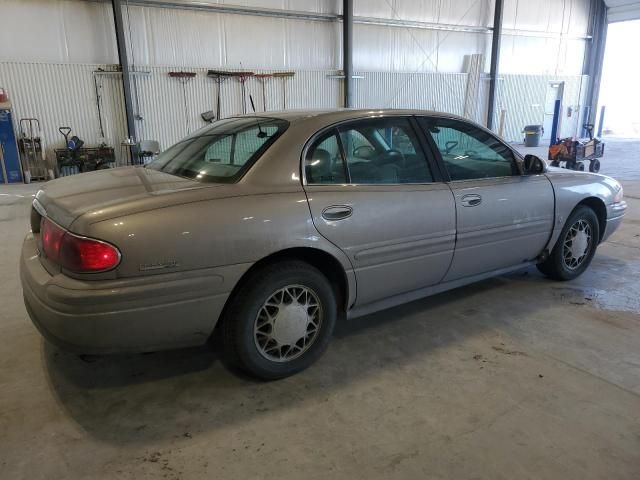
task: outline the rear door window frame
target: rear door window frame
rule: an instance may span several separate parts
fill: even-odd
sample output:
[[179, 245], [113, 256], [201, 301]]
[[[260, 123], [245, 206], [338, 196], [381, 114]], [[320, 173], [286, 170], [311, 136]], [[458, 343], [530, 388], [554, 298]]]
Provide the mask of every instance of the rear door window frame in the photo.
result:
[[[302, 152], [300, 165], [301, 175], [304, 186], [314, 186], [349, 185], [372, 186], [382, 187], [389, 186], [430, 185], [446, 181], [442, 174], [440, 166], [421, 126], [414, 115], [408, 115], [386, 115], [344, 120], [330, 125], [318, 131], [311, 137], [306, 142]], [[428, 182], [384, 183], [352, 183], [347, 160], [346, 154], [340, 133], [340, 129], [348, 129], [350, 125], [362, 123], [369, 121], [374, 121], [381, 119], [404, 119], [408, 121], [409, 127], [417, 140], [417, 153], [421, 153], [425, 160], [425, 166], [430, 174], [432, 180]], [[307, 183], [305, 165], [305, 161], [310, 149], [316, 142], [320, 138], [330, 133], [337, 136], [339, 149], [343, 160], [343, 164], [346, 171], [346, 179], [347, 183]]]

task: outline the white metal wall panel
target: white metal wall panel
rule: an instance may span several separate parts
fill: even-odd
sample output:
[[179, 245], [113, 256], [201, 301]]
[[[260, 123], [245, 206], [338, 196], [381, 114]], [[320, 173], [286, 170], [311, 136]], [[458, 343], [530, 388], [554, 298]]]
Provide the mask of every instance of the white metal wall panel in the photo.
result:
[[[228, 14], [183, 9], [131, 6], [125, 4], [124, 13], [125, 24], [130, 18], [131, 59], [135, 65], [215, 67], [314, 70], [327, 70], [341, 68], [341, 27], [340, 23]], [[2, 45], [12, 45], [0, 51], [0, 61], [60, 63], [117, 63], [117, 55], [110, 2], [72, 0], [3, 0], [3, 17], [10, 18], [0, 31]], [[585, 40], [572, 45], [568, 37], [586, 33], [590, 0], [541, 0], [537, 2], [506, 0], [505, 5], [505, 28], [517, 31], [526, 30], [562, 35], [564, 40], [505, 35], [500, 69], [509, 73], [531, 73], [580, 74]], [[395, 26], [378, 26], [357, 24], [354, 30], [355, 45], [354, 60], [355, 68], [364, 70], [461, 72], [463, 56], [476, 53], [489, 54], [490, 35], [482, 33], [439, 31]], [[407, 20], [466, 26], [490, 26], [492, 21], [492, 0], [374, 0], [355, 2], [356, 15], [384, 19]], [[327, 13], [338, 12], [341, 2], [329, 0], [228, 0], [228, 4], [239, 3], [247, 6]], [[18, 37], [38, 40], [18, 42]]]
[[582, 73], [585, 44], [584, 40], [520, 36], [503, 36], [501, 47], [500, 72], [507, 74], [517, 74], [530, 73], [560, 75], [576, 75]]
[[[61, 126], [68, 126], [89, 145], [96, 145], [100, 139], [93, 72], [106, 65], [60, 65], [1, 63], [0, 68], [0, 81], [8, 90], [14, 105], [16, 119], [34, 116], [42, 121], [45, 143], [51, 148], [63, 146], [62, 136], [56, 130]], [[150, 74], [135, 76], [134, 97], [137, 117], [136, 123], [139, 139], [157, 139], [166, 148], [188, 134], [206, 125], [201, 118], [201, 113], [216, 109], [217, 84], [206, 76], [207, 69], [197, 68], [183, 70], [196, 72], [196, 77], [186, 83], [184, 88], [179, 80], [169, 76], [169, 71], [182, 69], [178, 67], [153, 67], [146, 69]], [[356, 80], [355, 99], [356, 106], [364, 108], [391, 108], [414, 107], [463, 114], [464, 110], [467, 74], [362, 72], [363, 79]], [[282, 109], [284, 87], [286, 91], [286, 109], [307, 108], [335, 108], [341, 106], [343, 82], [335, 76], [336, 71], [321, 70], [317, 71], [298, 71], [294, 77], [285, 80], [273, 77], [265, 79], [266, 107], [268, 111]], [[98, 77], [102, 80], [102, 109], [105, 140], [120, 154], [120, 143], [127, 134], [123, 108], [121, 78], [118, 74]], [[241, 83], [235, 78], [229, 78], [222, 84], [221, 111], [223, 117], [242, 113]], [[251, 111], [248, 99], [252, 95], [258, 112], [263, 111], [262, 83], [256, 78], [250, 78], [246, 84], [247, 111]]]
[[489, 26], [492, 21], [492, 2], [488, 0], [414, 0], [410, 1], [402, 0], [369, 0], [354, 2], [354, 15], [358, 16], [402, 20], [407, 20], [431, 23], [441, 23], [454, 25], [481, 26]]
[[[465, 55], [482, 54], [490, 59], [491, 41], [491, 36], [487, 34], [483, 34], [460, 32], [438, 31], [438, 71], [445, 72], [463, 72], [464, 60]], [[485, 68], [489, 68], [488, 62]]]
[[[290, 10], [318, 13], [332, 13], [335, 11], [337, 0], [199, 0], [197, 4], [225, 4], [238, 6]], [[159, 0], [158, 3], [160, 3], [164, 0]]]
[[[140, 138], [159, 140], [162, 148], [166, 148], [190, 133], [206, 125], [201, 118], [201, 113], [211, 110], [216, 111], [217, 83], [206, 75], [208, 69], [187, 69], [198, 74], [186, 84], [187, 106], [185, 110], [183, 88], [179, 80], [168, 76], [173, 67], [153, 67], [150, 76], [138, 77], [138, 95], [140, 99], [140, 116], [144, 119], [136, 122]], [[327, 77], [336, 71], [300, 71], [293, 77], [284, 80], [280, 78], [267, 78], [265, 85], [267, 111], [282, 110], [283, 104], [283, 90], [286, 82], [287, 109], [306, 108], [335, 108], [340, 106], [342, 81]], [[230, 78], [222, 83], [221, 100], [221, 116], [226, 117], [243, 113], [241, 83], [235, 78]], [[247, 112], [251, 112], [249, 94], [253, 97], [257, 112], [263, 112], [262, 83], [256, 78], [249, 78], [246, 83]], [[273, 71], [257, 71], [255, 73], [273, 73]]]
[[[228, 68], [242, 68], [250, 65], [254, 68], [297, 69], [333, 69], [338, 65], [337, 54], [339, 47], [336, 43], [339, 31], [336, 23], [241, 15], [234, 15], [199, 11], [130, 6], [124, 10], [127, 40], [132, 52], [131, 59], [138, 65], [168, 66], [177, 65], [215, 68], [223, 65]], [[129, 19], [131, 23], [131, 42], [129, 42]]]
[[22, 61], [60, 63], [115, 63], [117, 59], [117, 51], [113, 29], [113, 17], [110, 5], [106, 4], [73, 0], [2, 0], [1, 5], [2, 28], [0, 28], [0, 61]]
[[590, 2], [586, 0], [539, 0], [534, 2], [521, 0], [508, 0], [504, 2], [503, 24], [504, 28], [519, 30], [535, 31], [547, 33], [569, 33], [583, 35], [587, 33]]
[[640, 19], [640, 2], [630, 2], [626, 0], [608, 0], [605, 2], [609, 5], [608, 16], [608, 22], [611, 23], [636, 20]]
[[354, 69], [361, 70], [400, 72], [442, 72], [459, 73], [463, 71], [464, 56], [477, 53], [487, 54], [490, 47], [490, 36], [485, 34], [403, 28], [391, 28], [384, 26], [355, 24], [354, 29]]
[[[57, 130], [59, 126], [71, 126], [74, 133], [91, 145], [99, 143], [98, 117], [92, 72], [106, 65], [60, 65], [1, 63], [0, 68], [0, 83], [8, 89], [14, 106], [15, 118], [36, 117], [42, 122], [44, 138], [48, 149], [63, 147], [62, 137]], [[134, 95], [139, 101], [137, 126], [139, 139], [157, 139], [165, 149], [186, 135], [205, 125], [200, 116], [204, 111], [216, 109], [216, 83], [206, 76], [207, 68], [184, 69], [195, 72], [197, 76], [186, 84], [186, 106], [181, 82], [169, 76], [169, 72], [180, 67], [151, 67], [147, 76], [136, 76]], [[482, 76], [475, 101], [475, 113], [467, 98], [469, 74], [418, 72], [414, 73], [366, 71], [358, 73], [365, 78], [355, 80], [354, 104], [360, 108], [419, 108], [465, 115], [476, 121], [483, 122], [486, 114], [486, 98], [487, 76]], [[517, 75], [504, 74], [499, 81], [497, 117], [502, 108], [507, 109], [505, 139], [519, 142], [523, 125], [543, 123], [546, 89], [550, 81], [565, 81], [561, 137], [580, 134], [587, 77], [583, 76]], [[287, 108], [334, 108], [342, 105], [342, 80], [331, 77], [335, 70], [298, 71], [293, 78], [286, 79]], [[120, 154], [120, 143], [126, 136], [120, 75], [102, 76], [102, 111], [106, 142]], [[222, 117], [242, 113], [241, 83], [235, 78], [230, 78], [222, 84]], [[265, 85], [267, 110], [281, 110], [283, 106], [283, 79], [268, 78]], [[247, 111], [250, 111], [249, 94], [253, 97], [258, 113], [263, 110], [262, 86], [257, 78], [247, 80]], [[572, 107], [572, 117], [567, 117], [567, 107]]]
[[461, 73], [453, 74], [417, 72], [413, 73], [365, 72], [361, 72], [363, 79], [355, 80], [354, 106], [358, 108], [415, 108], [446, 112], [460, 115], [464, 114], [464, 109], [467, 74]]
[[[472, 119], [481, 124], [486, 126], [486, 121], [488, 113], [488, 94], [489, 88], [490, 78], [488, 74], [482, 74], [479, 86], [478, 98], [477, 99], [478, 105], [477, 109], [476, 118]], [[494, 125], [499, 125], [499, 121], [495, 121]]]
[[565, 0], [539, 0], [535, 1], [515, 0], [507, 0], [504, 2], [503, 21], [503, 27], [511, 29], [534, 30], [545, 32], [560, 32], [562, 23], [562, 5]]
[[571, 0], [570, 6], [571, 4], [570, 14], [565, 19], [567, 30], [570, 34], [579, 35], [585, 35], [589, 34], [589, 26], [590, 2], [582, 0]]
[[[581, 132], [582, 112], [588, 77], [580, 75], [574, 76], [528, 75], [502, 75], [498, 84], [496, 118], [495, 116], [496, 125], [501, 110], [506, 109], [506, 119], [505, 138], [509, 141], [522, 141], [522, 130], [525, 125], [544, 124], [545, 102], [548, 85], [552, 81], [564, 81], [564, 91], [561, 112], [561, 127], [559, 137], [579, 136]], [[568, 107], [572, 107], [572, 115], [568, 117]]]
[[481, 83], [483, 79], [482, 73], [484, 66], [484, 56], [480, 54], [475, 54], [467, 57], [466, 62], [466, 69], [468, 73], [468, 77], [466, 82], [466, 86], [463, 116], [472, 120], [477, 121], [479, 117], [480, 109], [480, 103], [479, 105]]
[[489, 0], [467, 0], [445, 1], [439, 1], [439, 11], [437, 21], [441, 23], [458, 25], [459, 24], [481, 26], [492, 26], [493, 22], [493, 6], [494, 2]]
[[[16, 121], [21, 118], [34, 117], [41, 121], [49, 158], [53, 158], [52, 149], [64, 147], [63, 138], [58, 131], [59, 126], [68, 126], [89, 145], [98, 145], [100, 138], [93, 72], [99, 68], [107, 69], [106, 65], [64, 65], [0, 63], [0, 82], [7, 90], [13, 103]], [[216, 109], [216, 82], [206, 76], [207, 69], [184, 69], [198, 74], [187, 83], [184, 90], [179, 80], [169, 76], [169, 71], [179, 71], [180, 67], [154, 67], [146, 70], [151, 74], [137, 77], [133, 98], [138, 100], [136, 127], [140, 139], [154, 139], [160, 141], [162, 148], [166, 148], [191, 132], [206, 125], [200, 113]], [[328, 77], [336, 71], [301, 71], [291, 78], [267, 78], [265, 85], [267, 110], [281, 110], [283, 106], [283, 92], [286, 87], [286, 108], [336, 108], [342, 104], [342, 80]], [[121, 76], [117, 75], [102, 76], [102, 114], [106, 142], [115, 148], [116, 156], [120, 156], [120, 144], [126, 135]], [[242, 113], [241, 83], [235, 78], [230, 78], [222, 84], [221, 114], [226, 117]], [[263, 110], [262, 84], [255, 78], [250, 78], [246, 84], [247, 111], [250, 112], [249, 94], [253, 97], [258, 113]], [[184, 92], [187, 96], [185, 109]]]
[[[43, 135], [49, 159], [53, 159], [52, 148], [64, 148], [64, 140], [57, 128], [64, 126], [72, 127], [72, 135], [77, 135], [89, 145], [96, 145], [99, 140], [99, 125], [94, 85], [92, 72], [107, 65], [99, 65], [7, 63], [0, 63], [0, 84], [8, 90], [13, 106], [16, 128], [19, 119], [32, 117], [40, 120]], [[106, 141], [111, 145], [118, 145], [126, 137], [126, 131], [122, 98], [122, 84], [120, 76], [105, 76], [103, 86], [103, 120]], [[115, 153], [119, 154], [118, 146]]]
[[[582, 126], [584, 122], [583, 113], [588, 85], [589, 77], [585, 75], [581, 76], [564, 76], [558, 78], [565, 82], [562, 106], [562, 119], [560, 133], [560, 137], [582, 136]], [[568, 116], [568, 108], [571, 107], [571, 116]]]
[[[341, 24], [177, 9], [132, 6], [123, 12], [128, 36], [131, 31], [131, 59], [137, 68], [151, 71], [149, 77], [136, 76], [136, 90], [139, 101], [139, 138], [158, 139], [165, 148], [187, 133], [182, 87], [178, 80], [168, 77], [169, 70], [194, 70], [198, 76], [187, 85], [187, 114], [191, 131], [203, 125], [200, 115], [205, 110], [215, 110], [215, 81], [206, 78], [206, 69], [252, 69], [257, 72], [296, 70], [296, 77], [287, 80], [288, 108], [340, 107], [343, 81], [326, 77], [341, 67]], [[0, 31], [0, 42], [11, 47], [0, 50], [0, 85], [8, 89], [16, 107], [16, 117], [37, 116], [43, 123], [47, 145], [63, 145], [56, 128], [66, 123], [89, 144], [97, 143], [99, 135], [92, 70], [117, 61], [110, 3], [73, 0], [3, 0], [3, 17], [12, 19]], [[482, 122], [486, 111], [486, 76], [480, 81], [475, 104], [468, 99], [464, 59], [467, 55], [482, 54], [489, 58], [490, 34], [357, 24], [354, 29], [354, 67], [366, 77], [355, 81], [355, 103], [361, 107], [415, 107], [464, 114], [466, 97], [467, 114]], [[540, 36], [505, 34], [502, 47], [499, 107], [507, 108], [507, 138], [517, 140], [524, 124], [541, 122], [533, 105], [545, 103], [543, 91], [549, 79], [565, 79], [565, 105], [582, 105], [583, 89], [575, 87], [581, 73], [585, 41], [571, 37], [587, 32], [589, 0], [542, 0], [533, 3], [522, 0], [505, 0], [505, 28], [542, 32]], [[365, 0], [354, 2], [357, 16], [472, 26], [491, 26], [492, 0]], [[104, 77], [103, 111], [107, 141], [119, 151], [119, 142], [126, 136], [119, 76]], [[204, 0], [211, 2], [324, 13], [340, 12], [340, 0]], [[239, 81], [230, 78], [223, 86], [222, 112], [225, 116], [242, 112]], [[282, 108], [282, 80], [267, 80], [267, 110]], [[262, 91], [258, 79], [250, 79], [247, 84], [260, 111], [262, 107]], [[562, 135], [569, 135], [579, 127], [579, 115], [563, 122]]]

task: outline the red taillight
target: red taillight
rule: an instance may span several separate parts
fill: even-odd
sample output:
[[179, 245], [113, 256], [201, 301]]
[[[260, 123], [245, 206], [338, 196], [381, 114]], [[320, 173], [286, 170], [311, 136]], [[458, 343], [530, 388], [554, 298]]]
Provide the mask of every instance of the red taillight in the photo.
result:
[[66, 268], [72, 271], [79, 272], [92, 272], [109, 270], [113, 268], [119, 263], [120, 257], [118, 250], [111, 245], [103, 242], [68, 234], [63, 238], [62, 247], [60, 253], [60, 263]]
[[56, 262], [58, 262], [62, 240], [66, 232], [60, 227], [46, 218], [43, 218], [41, 224], [41, 232], [43, 249], [46, 256]]
[[41, 226], [43, 249], [46, 256], [53, 261], [60, 264], [64, 268], [74, 272], [83, 273], [98, 272], [112, 269], [117, 266], [120, 260], [120, 254], [117, 248], [105, 242], [84, 237], [80, 237], [66, 231], [46, 218], [43, 218]]

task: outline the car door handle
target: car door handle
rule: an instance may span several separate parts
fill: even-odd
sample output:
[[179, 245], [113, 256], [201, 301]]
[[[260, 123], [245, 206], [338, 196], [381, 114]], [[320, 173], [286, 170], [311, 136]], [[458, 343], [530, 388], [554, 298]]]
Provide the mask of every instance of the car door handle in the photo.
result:
[[466, 207], [473, 207], [481, 204], [482, 202], [482, 198], [480, 195], [474, 194], [466, 194], [468, 195], [464, 195], [461, 199], [461, 204]]
[[322, 217], [326, 220], [330, 221], [334, 221], [344, 219], [349, 217], [352, 215], [353, 211], [352, 207], [345, 205], [332, 205], [334, 206], [329, 206], [323, 209], [322, 213]]

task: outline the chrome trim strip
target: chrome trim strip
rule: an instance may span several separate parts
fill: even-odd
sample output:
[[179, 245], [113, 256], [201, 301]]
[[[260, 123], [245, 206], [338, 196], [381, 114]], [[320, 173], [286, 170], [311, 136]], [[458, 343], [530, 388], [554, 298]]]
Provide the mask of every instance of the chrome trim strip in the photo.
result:
[[33, 202], [32, 203], [33, 208], [43, 217], [47, 217], [47, 215], [46, 210], [38, 200], [34, 198]]

